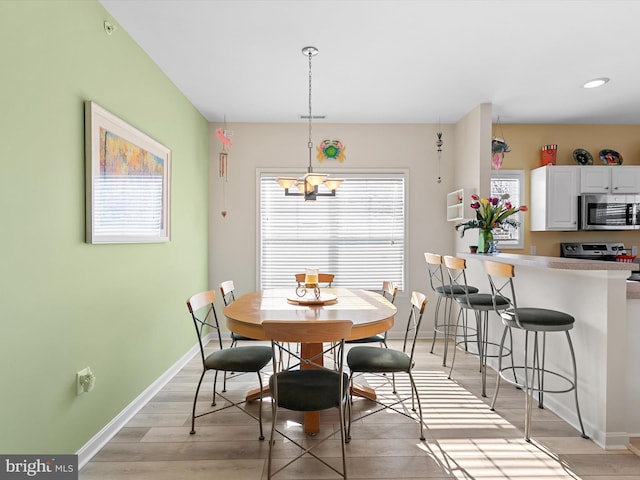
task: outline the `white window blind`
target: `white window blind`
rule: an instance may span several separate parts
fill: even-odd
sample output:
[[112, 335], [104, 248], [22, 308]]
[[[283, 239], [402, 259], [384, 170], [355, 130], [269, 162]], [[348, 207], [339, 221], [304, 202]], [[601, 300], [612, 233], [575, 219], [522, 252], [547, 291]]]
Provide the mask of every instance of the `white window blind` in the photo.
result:
[[294, 274], [303, 272], [306, 267], [318, 267], [322, 273], [332, 273], [336, 276], [333, 285], [351, 288], [380, 289], [383, 281], [388, 280], [395, 282], [399, 289], [403, 288], [405, 256], [405, 177], [401, 174], [372, 174], [347, 176], [334, 197], [320, 197], [315, 201], [306, 202], [300, 197], [287, 197], [276, 181], [277, 175], [262, 173], [260, 179], [260, 246], [259, 250], [260, 274], [260, 288], [291, 287], [294, 283]]
[[[491, 197], [499, 197], [505, 194], [509, 194], [509, 200], [513, 206], [517, 207], [521, 205], [521, 200], [524, 196], [523, 186], [524, 180], [524, 172], [521, 170], [506, 170], [502, 171], [493, 171], [491, 181]], [[519, 228], [514, 228], [510, 226], [504, 229], [494, 229], [494, 239], [499, 241], [498, 248], [524, 248], [524, 241], [523, 237], [524, 233], [522, 223], [523, 219], [522, 214], [519, 212], [510, 217], [520, 224]]]

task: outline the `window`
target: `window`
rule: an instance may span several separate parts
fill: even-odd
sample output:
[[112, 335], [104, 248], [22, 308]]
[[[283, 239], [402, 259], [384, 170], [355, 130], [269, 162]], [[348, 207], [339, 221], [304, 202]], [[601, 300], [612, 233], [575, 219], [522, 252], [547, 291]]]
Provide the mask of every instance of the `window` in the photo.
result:
[[[494, 197], [509, 193], [509, 201], [516, 207], [521, 205], [522, 199], [524, 199], [524, 170], [496, 170], [492, 171], [491, 186], [491, 196]], [[511, 217], [520, 224], [519, 228], [509, 227], [505, 229], [494, 229], [494, 239], [499, 242], [498, 249], [510, 249], [524, 248], [524, 233], [522, 225], [523, 219], [522, 213], [518, 212]]]
[[261, 173], [259, 180], [259, 237], [259, 288], [292, 287], [294, 274], [303, 272], [306, 267], [317, 267], [323, 272], [335, 274], [334, 286], [369, 289], [380, 289], [384, 280], [394, 281], [399, 289], [403, 289], [405, 258], [405, 174], [359, 174], [339, 175], [346, 179], [337, 191], [335, 197], [320, 197], [314, 202], [306, 202], [300, 197], [287, 197], [276, 181], [278, 175], [271, 173]]

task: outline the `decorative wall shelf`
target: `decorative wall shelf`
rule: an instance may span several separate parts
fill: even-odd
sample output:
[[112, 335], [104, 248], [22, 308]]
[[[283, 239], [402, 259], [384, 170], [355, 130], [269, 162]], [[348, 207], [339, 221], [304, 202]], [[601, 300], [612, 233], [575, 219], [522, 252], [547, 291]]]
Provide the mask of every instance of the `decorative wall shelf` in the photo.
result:
[[470, 206], [472, 190], [467, 188], [463, 188], [451, 192], [447, 194], [446, 201], [447, 209], [446, 213], [447, 217], [447, 221], [460, 221], [474, 217], [473, 216], [473, 212]]

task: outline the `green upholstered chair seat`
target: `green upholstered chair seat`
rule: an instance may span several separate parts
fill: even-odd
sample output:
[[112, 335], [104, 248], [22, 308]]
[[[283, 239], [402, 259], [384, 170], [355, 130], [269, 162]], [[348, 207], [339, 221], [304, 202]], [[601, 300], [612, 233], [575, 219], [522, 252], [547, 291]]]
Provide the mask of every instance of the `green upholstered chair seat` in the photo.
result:
[[[517, 313], [520, 324], [525, 330], [538, 331], [565, 331], [572, 328], [575, 321], [574, 317], [568, 314], [559, 311], [540, 308], [518, 308]], [[501, 316], [505, 325], [515, 328], [520, 328], [517, 324], [513, 310], [501, 311]]]
[[367, 343], [385, 343], [386, 341], [385, 336], [380, 334], [381, 335], [376, 335], [359, 339], [355, 339], [347, 341], [346, 343], [352, 344]]
[[[340, 374], [335, 371], [315, 369], [307, 369], [303, 370], [293, 370], [281, 372], [271, 376], [269, 384], [272, 392], [276, 391], [273, 384], [278, 380], [277, 401], [279, 407], [297, 411], [316, 411], [339, 407], [341, 403], [339, 398]], [[348, 393], [348, 375], [343, 372], [343, 401]]]
[[[465, 308], [481, 310], [483, 309], [490, 310], [494, 309], [493, 295], [486, 293], [475, 293], [473, 294], [456, 296], [456, 301], [461, 307]], [[495, 306], [499, 308], [507, 308], [509, 305], [509, 300], [501, 296], [496, 298]]]
[[238, 347], [230, 349], [225, 349], [216, 351], [206, 357], [205, 362], [205, 368], [224, 371], [245, 372], [256, 372], [262, 369], [271, 361], [272, 357], [271, 347], [265, 346], [249, 346], [245, 347]]
[[[461, 295], [465, 293], [464, 287], [459, 285], [445, 285], [441, 286], [434, 287], [435, 292], [439, 295], [449, 295], [453, 292], [453, 295]], [[468, 294], [478, 293], [479, 289], [472, 286], [468, 286]]]
[[347, 366], [354, 372], [406, 372], [410, 371], [411, 365], [411, 357], [402, 351], [397, 350], [374, 347], [361, 346], [352, 348], [347, 355]]

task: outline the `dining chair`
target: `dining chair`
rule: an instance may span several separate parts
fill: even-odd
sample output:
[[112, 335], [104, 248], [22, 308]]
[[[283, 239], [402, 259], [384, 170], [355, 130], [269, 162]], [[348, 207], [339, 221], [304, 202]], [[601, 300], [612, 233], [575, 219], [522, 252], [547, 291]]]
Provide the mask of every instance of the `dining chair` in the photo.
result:
[[[481, 383], [481, 394], [486, 398], [486, 362], [488, 357], [496, 358], [496, 353], [489, 353], [488, 346], [499, 347], [494, 343], [489, 341], [488, 331], [489, 327], [489, 312], [499, 311], [508, 307], [508, 300], [499, 296], [494, 296], [490, 293], [480, 293], [476, 287], [474, 293], [467, 283], [466, 270], [466, 259], [452, 256], [444, 256], [443, 260], [449, 279], [449, 290], [450, 300], [456, 302], [460, 308], [455, 327], [457, 329], [462, 321], [466, 325], [468, 311], [474, 311], [477, 351], [480, 363]], [[452, 377], [457, 349], [454, 349], [448, 378]], [[511, 355], [511, 349], [509, 349], [507, 355]], [[459, 292], [454, 294], [451, 292]]]
[[[318, 285], [326, 287], [331, 287], [334, 280], [335, 276], [334, 274], [326, 273], [318, 273]], [[295, 273], [295, 279], [297, 283], [297, 286], [301, 286], [305, 284], [305, 273]]]
[[[379, 343], [381, 347], [387, 348], [387, 330], [383, 333], [359, 339], [347, 340], [346, 344], [356, 344]], [[393, 304], [397, 294], [397, 287], [392, 281], [383, 281], [382, 288], [380, 292], [383, 297]]]
[[[268, 479], [305, 455], [311, 455], [347, 480], [345, 448], [346, 438], [345, 432], [346, 424], [345, 409], [349, 408], [348, 383], [348, 376], [344, 371], [344, 340], [350, 336], [353, 323], [349, 320], [312, 320], [290, 321], [264, 320], [262, 324], [266, 337], [272, 341], [272, 360], [275, 373], [271, 377], [269, 383], [272, 400], [272, 422], [268, 458]], [[339, 414], [339, 425], [342, 461], [342, 472], [317, 455], [312, 450], [329, 439], [334, 438], [336, 432], [332, 430], [320, 440], [314, 440], [308, 448], [304, 446], [284, 432], [277, 429], [277, 416], [280, 408], [301, 412], [321, 411], [337, 407]], [[302, 452], [273, 472], [273, 450], [275, 445], [274, 438], [276, 431], [289, 441], [299, 447]], [[303, 358], [289, 348], [289, 342], [312, 343], [323, 345], [323, 342], [330, 342], [328, 348], [321, 347], [313, 358]], [[295, 359], [294, 365], [290, 365], [285, 369], [277, 371], [277, 363], [283, 351]], [[331, 354], [334, 348], [337, 364], [330, 368], [324, 366], [324, 354]]]
[[[411, 295], [411, 303], [409, 316], [406, 326], [402, 350], [365, 346], [356, 346], [351, 348], [347, 355], [347, 365], [350, 371], [349, 382], [352, 388], [354, 375], [364, 373], [374, 373], [379, 374], [392, 373], [392, 390], [398, 400], [389, 404], [376, 399], [381, 408], [366, 413], [358, 418], [363, 418], [386, 409], [391, 409], [413, 419], [411, 415], [394, 407], [404, 402], [407, 398], [400, 398], [396, 390], [395, 373], [405, 373], [409, 376], [411, 387], [411, 410], [415, 413], [415, 401], [418, 406], [418, 422], [420, 426], [420, 439], [425, 440], [423, 429], [424, 422], [419, 394], [412, 372], [414, 364], [414, 355], [416, 343], [423, 316], [428, 300], [423, 293], [415, 291]], [[351, 407], [349, 411], [347, 434], [347, 439], [351, 439], [351, 428], [352, 422]]]
[[[235, 301], [235, 288], [233, 280], [228, 280], [220, 283], [220, 290], [224, 305], [225, 306], [229, 305], [231, 302]], [[256, 339], [240, 335], [234, 332], [230, 332], [231, 339], [231, 343], [230, 348], [233, 348], [237, 346], [238, 342], [245, 341], [256, 341]]]
[[[574, 327], [575, 318], [567, 313], [555, 310], [533, 307], [519, 307], [517, 303], [514, 284], [515, 268], [512, 264], [484, 260], [484, 267], [489, 279], [493, 299], [508, 299], [508, 307], [496, 309], [502, 320], [504, 327], [500, 345], [497, 383], [490, 409], [494, 411], [500, 385], [502, 379], [525, 391], [525, 441], [530, 442], [532, 407], [535, 393], [538, 395], [538, 408], [543, 408], [543, 393], [563, 393], [574, 392], [575, 406], [581, 432], [583, 438], [588, 438], [585, 432], [580, 412], [577, 388], [577, 370], [575, 354], [569, 331]], [[545, 368], [546, 335], [553, 332], [564, 332], [567, 342], [571, 359], [572, 376]], [[524, 331], [525, 335], [524, 342], [523, 365], [506, 367], [502, 366], [502, 352], [507, 332], [513, 329]], [[554, 386], [545, 386], [545, 376], [551, 376], [555, 381]], [[531, 353], [529, 348], [530, 334], [534, 343]], [[517, 371], [521, 371], [520, 380], [515, 376]]]
[[[215, 300], [215, 291], [204, 291], [191, 296], [187, 301], [187, 306], [192, 318], [198, 340], [203, 369], [195, 393], [193, 403], [191, 429], [190, 434], [196, 434], [194, 419], [235, 406], [258, 421], [260, 432], [259, 439], [264, 440], [262, 424], [262, 383], [261, 370], [271, 361], [271, 348], [267, 346], [252, 346], [229, 348], [223, 348], [222, 339], [218, 320], [214, 304]], [[234, 402], [221, 393], [216, 391], [217, 376], [219, 371], [225, 372], [253, 372], [257, 374], [260, 390], [260, 396], [258, 417], [240, 406], [243, 402]], [[211, 370], [215, 372], [213, 388], [212, 406], [216, 406], [216, 395], [221, 397], [227, 404], [220, 408], [196, 415], [196, 408], [200, 388], [206, 373]], [[216, 333], [217, 339], [217, 348], [211, 353], [205, 354], [205, 344], [206, 336], [203, 335], [206, 328]]]
[[[427, 266], [430, 286], [436, 295], [437, 299], [434, 311], [434, 322], [433, 335], [430, 353], [434, 353], [433, 352], [438, 333], [444, 336], [444, 345], [442, 366], [445, 367], [447, 362], [449, 340], [453, 331], [454, 346], [458, 345], [457, 341], [459, 330], [461, 328], [465, 350], [468, 350], [468, 342], [470, 337], [476, 337], [477, 333], [476, 329], [468, 325], [465, 321], [460, 327], [457, 322], [452, 320], [453, 300], [454, 296], [465, 292], [457, 288], [452, 289], [443, 269], [443, 255], [427, 252], [424, 255]], [[468, 293], [476, 293], [479, 291], [476, 287], [468, 286]], [[440, 308], [444, 299], [444, 311], [441, 319], [440, 312]]]

